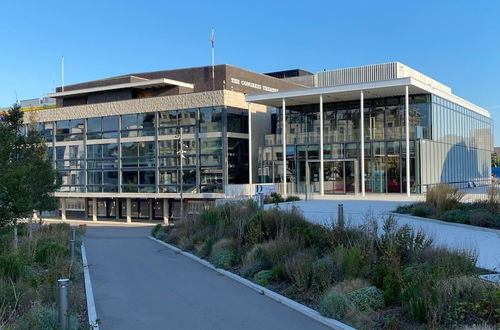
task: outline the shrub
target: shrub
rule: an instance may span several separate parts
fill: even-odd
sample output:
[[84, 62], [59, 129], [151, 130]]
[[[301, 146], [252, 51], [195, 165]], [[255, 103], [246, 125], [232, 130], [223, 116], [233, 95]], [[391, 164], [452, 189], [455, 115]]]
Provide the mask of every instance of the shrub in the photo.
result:
[[266, 259], [268, 260], [271, 266], [282, 264], [291, 256], [295, 254], [299, 250], [300, 246], [298, 242], [294, 240], [284, 239], [279, 239], [267, 242], [262, 245]]
[[334, 290], [331, 290], [323, 296], [320, 301], [318, 307], [318, 311], [324, 316], [339, 320], [343, 318], [347, 311], [349, 303], [347, 298], [342, 294]]
[[500, 210], [500, 186], [494, 185], [490, 185], [487, 192], [487, 202], [488, 208], [492, 211], [496, 211]]
[[162, 225], [160, 224], [156, 224], [151, 230], [151, 236], [156, 238], [158, 234], [161, 230], [162, 229]]
[[347, 294], [353, 291], [357, 290], [361, 288], [367, 287], [370, 285], [366, 280], [357, 278], [358, 279], [345, 280], [339, 283], [333, 287], [333, 289], [340, 293]]
[[371, 310], [369, 309], [376, 310], [382, 308], [384, 305], [384, 294], [382, 290], [374, 286], [369, 287], [361, 288], [351, 292], [346, 295], [349, 300], [357, 308], [362, 311]]
[[495, 227], [495, 220], [493, 216], [490, 212], [486, 211], [478, 211], [472, 213], [470, 219], [470, 224], [476, 226], [483, 227], [487, 227], [492, 228], [490, 227]]
[[15, 281], [19, 278], [23, 270], [23, 266], [25, 265], [25, 260], [19, 255], [15, 253], [11, 252], [6, 254], [0, 255], [0, 273], [3, 277], [8, 278]]
[[333, 258], [336, 264], [341, 268], [343, 277], [347, 279], [351, 279], [359, 277], [363, 277], [367, 271], [367, 265], [365, 259], [365, 253], [358, 245], [347, 249], [342, 246], [336, 248], [333, 254]]
[[235, 252], [233, 250], [227, 249], [223, 249], [213, 256], [212, 261], [213, 265], [217, 268], [228, 269], [235, 264], [237, 260], [237, 256]]
[[443, 213], [440, 217], [441, 220], [451, 222], [455, 222], [465, 224], [469, 223], [470, 215], [468, 211], [459, 209], [453, 209], [455, 210], [450, 210]]
[[249, 220], [245, 222], [244, 227], [244, 232], [243, 236], [244, 240], [244, 244], [251, 245], [257, 244], [262, 242], [266, 239], [267, 235], [264, 227], [263, 216], [261, 212], [259, 212], [249, 219]]
[[430, 205], [426, 203], [418, 203], [414, 205], [411, 211], [412, 216], [427, 217], [432, 215], [435, 213], [435, 209]]
[[464, 193], [459, 190], [459, 188], [455, 187], [445, 184], [439, 184], [427, 190], [426, 197], [426, 202], [431, 205], [436, 209], [438, 217], [444, 212], [453, 209], [457, 206], [464, 196]]
[[243, 276], [248, 276], [250, 277], [261, 270], [268, 269], [271, 265], [266, 255], [266, 252], [262, 244], [258, 244], [253, 246], [251, 250], [246, 254], [243, 260], [243, 265], [240, 271]]
[[398, 213], [407, 214], [411, 214], [415, 204], [410, 204], [406, 205], [401, 205], [397, 206], [396, 211]]
[[270, 270], [262, 270], [260, 271], [254, 275], [253, 280], [256, 283], [260, 285], [265, 287], [269, 285], [268, 284], [275, 280], [275, 278], [273, 272]]
[[212, 237], [208, 237], [205, 241], [202, 242], [195, 248], [197, 256], [201, 258], [205, 258], [211, 255], [214, 244], [214, 240]]
[[273, 266], [271, 270], [273, 274], [273, 277], [277, 280], [282, 280], [285, 278], [286, 274], [285, 266], [281, 264]]
[[285, 201], [288, 202], [300, 201], [300, 197], [298, 196], [287, 196]]
[[[48, 330], [59, 329], [58, 315], [58, 311], [53, 307], [36, 304], [30, 309], [28, 313], [19, 318], [16, 323], [16, 328], [23, 329], [29, 329]], [[75, 330], [79, 328], [78, 321], [75, 315], [70, 315], [68, 325], [68, 330]]]
[[276, 192], [274, 192], [269, 195], [266, 195], [264, 198], [264, 204], [270, 204], [272, 203], [277, 204], [285, 201], [281, 194]]
[[312, 265], [312, 286], [317, 292], [322, 293], [328, 289], [333, 281], [335, 276], [336, 270], [336, 266], [333, 261], [331, 257], [325, 257], [315, 261]]
[[49, 239], [50, 240], [45, 240], [39, 241], [39, 244], [37, 244], [37, 250], [35, 256], [35, 261], [41, 264], [46, 266], [53, 260], [59, 257], [63, 257], [68, 255], [68, 248], [60, 243], [54, 241]]
[[312, 256], [306, 253], [302, 252], [298, 252], [297, 254], [289, 258], [285, 264], [285, 268], [287, 276], [294, 284], [298, 291], [303, 292], [307, 291], [311, 284], [313, 265], [312, 267], [313, 260]]

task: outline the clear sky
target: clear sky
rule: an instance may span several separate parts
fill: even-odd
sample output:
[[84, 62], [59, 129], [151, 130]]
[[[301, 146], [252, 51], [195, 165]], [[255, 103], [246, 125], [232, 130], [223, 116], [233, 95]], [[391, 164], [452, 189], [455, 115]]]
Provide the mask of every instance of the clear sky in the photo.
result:
[[[0, 24], [0, 106], [7, 106], [20, 99], [40, 97], [52, 91], [61, 81], [60, 57], [65, 56], [65, 83], [69, 84], [128, 73], [205, 65], [210, 64], [210, 32], [213, 25], [216, 36], [216, 64], [226, 63], [261, 72], [300, 68], [315, 72], [328, 69], [396, 61], [402, 62], [451, 87], [454, 93], [490, 111], [498, 129], [500, 122], [500, 1], [463, 0], [419, 1], [251, 1], [147, 1], [109, 0], [59, 1], [2, 1]], [[495, 137], [495, 145], [500, 146], [500, 132]]]

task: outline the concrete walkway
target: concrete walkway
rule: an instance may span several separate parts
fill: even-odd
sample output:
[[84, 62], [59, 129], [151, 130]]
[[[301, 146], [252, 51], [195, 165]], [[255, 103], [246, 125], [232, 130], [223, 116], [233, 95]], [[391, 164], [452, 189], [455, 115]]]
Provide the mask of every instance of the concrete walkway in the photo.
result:
[[327, 329], [323, 325], [211, 270], [148, 239], [151, 227], [88, 226], [85, 243], [96, 304], [97, 314], [101, 322], [101, 329], [177, 329]]

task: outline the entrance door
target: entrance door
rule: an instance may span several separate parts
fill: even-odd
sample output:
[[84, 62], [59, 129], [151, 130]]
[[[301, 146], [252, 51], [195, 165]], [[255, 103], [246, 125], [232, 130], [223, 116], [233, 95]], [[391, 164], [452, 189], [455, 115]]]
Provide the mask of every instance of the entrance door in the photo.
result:
[[345, 186], [346, 182], [345, 181], [345, 161], [326, 161], [324, 164], [324, 194], [335, 194], [339, 193], [344, 194], [346, 191]]
[[309, 183], [309, 192], [320, 193], [320, 176], [319, 178], [320, 172], [320, 163], [316, 161], [314, 162], [308, 162], [309, 172], [309, 179], [307, 180]]

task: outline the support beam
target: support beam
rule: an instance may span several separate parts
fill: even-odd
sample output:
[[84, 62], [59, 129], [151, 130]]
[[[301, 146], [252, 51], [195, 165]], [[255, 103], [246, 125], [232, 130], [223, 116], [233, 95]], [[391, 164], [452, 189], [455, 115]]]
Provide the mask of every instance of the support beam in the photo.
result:
[[154, 217], [153, 216], [153, 208], [154, 200], [152, 199], [148, 199], [148, 212], [149, 220], [152, 221]]
[[362, 89], [360, 92], [360, 156], [361, 182], [361, 192], [362, 196], [365, 196], [365, 161], [364, 138], [364, 92]]
[[163, 201], [163, 222], [165, 225], [169, 225], [169, 203], [168, 199], [164, 198]]
[[66, 198], [60, 198], [61, 208], [61, 220], [65, 221], [66, 219]]
[[131, 200], [132, 199], [128, 198], [126, 200], [126, 221], [127, 223], [131, 223]]
[[248, 103], [248, 156], [249, 176], [249, 184], [253, 184], [253, 175], [252, 177], [253, 170], [252, 172], [253, 166], [253, 162], [252, 155], [253, 157], [252, 150], [252, 118], [251, 107], [251, 103]]
[[324, 194], [324, 136], [323, 127], [324, 129], [323, 120], [323, 97], [324, 96], [320, 95], [319, 103], [320, 117], [320, 146], [319, 150], [320, 154], [320, 167], [319, 171], [320, 185], [320, 195], [323, 196]]
[[119, 199], [117, 198], [115, 198], [115, 220], [118, 221], [119, 221], [120, 215], [120, 206]]
[[407, 195], [409, 198], [410, 194], [410, 141], [409, 137], [410, 133], [409, 116], [409, 90], [408, 86], [409, 85], [405, 86], [405, 115], [406, 147], [406, 189]]
[[285, 98], [283, 98], [282, 101], [282, 143], [283, 171], [283, 177], [282, 181], [283, 185], [283, 196], [286, 197], [287, 195], [287, 177], [286, 172], [287, 170], [286, 153], [286, 107]]
[[97, 221], [97, 213], [98, 209], [97, 198], [92, 198], [92, 221]]

